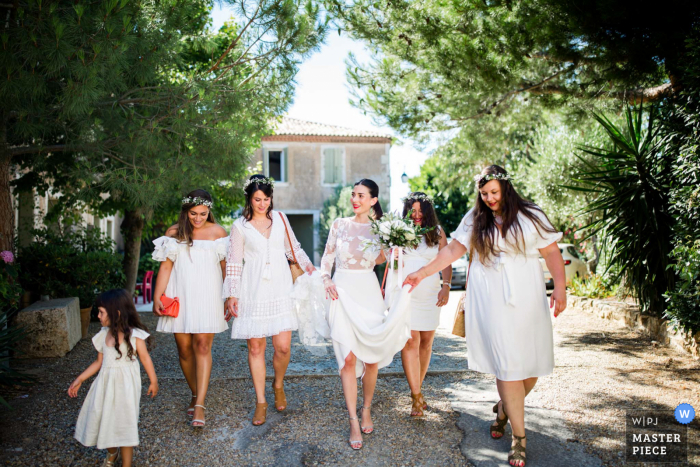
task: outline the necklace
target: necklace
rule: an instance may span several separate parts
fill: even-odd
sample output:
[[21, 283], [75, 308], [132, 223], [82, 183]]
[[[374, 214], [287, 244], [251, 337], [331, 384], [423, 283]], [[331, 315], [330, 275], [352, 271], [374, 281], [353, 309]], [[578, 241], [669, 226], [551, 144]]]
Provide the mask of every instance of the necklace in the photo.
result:
[[501, 225], [503, 224], [503, 221], [502, 216], [498, 215], [494, 213], [494, 219], [496, 223], [496, 224]]

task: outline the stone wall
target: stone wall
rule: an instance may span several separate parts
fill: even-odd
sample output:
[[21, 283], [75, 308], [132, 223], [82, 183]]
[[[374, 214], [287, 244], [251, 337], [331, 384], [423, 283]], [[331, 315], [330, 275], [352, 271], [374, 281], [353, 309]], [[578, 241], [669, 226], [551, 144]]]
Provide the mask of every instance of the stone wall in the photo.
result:
[[22, 310], [17, 314], [14, 325], [20, 326], [28, 333], [17, 345], [17, 358], [43, 358], [62, 357], [74, 347], [81, 338], [81, 323], [78, 297], [71, 297], [37, 302]]
[[590, 299], [585, 297], [569, 296], [568, 300], [571, 307], [591, 313], [600, 318], [617, 322], [621, 326], [642, 331], [656, 341], [687, 353], [700, 360], [700, 331], [694, 335], [674, 328], [673, 324], [667, 320], [640, 313], [638, 306], [616, 301], [596, 299]]

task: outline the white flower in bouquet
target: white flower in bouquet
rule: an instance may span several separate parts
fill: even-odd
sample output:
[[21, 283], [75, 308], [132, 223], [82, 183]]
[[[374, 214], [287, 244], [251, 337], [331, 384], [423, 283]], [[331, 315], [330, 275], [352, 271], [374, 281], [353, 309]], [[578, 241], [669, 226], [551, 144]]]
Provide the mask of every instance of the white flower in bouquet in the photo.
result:
[[371, 232], [378, 237], [376, 240], [364, 241], [360, 244], [363, 250], [370, 248], [383, 249], [390, 249], [395, 247], [404, 248], [414, 248], [418, 246], [424, 234], [431, 229], [424, 228], [414, 224], [410, 217], [411, 213], [410, 211], [405, 218], [393, 213], [385, 214], [380, 220], [371, 220]]

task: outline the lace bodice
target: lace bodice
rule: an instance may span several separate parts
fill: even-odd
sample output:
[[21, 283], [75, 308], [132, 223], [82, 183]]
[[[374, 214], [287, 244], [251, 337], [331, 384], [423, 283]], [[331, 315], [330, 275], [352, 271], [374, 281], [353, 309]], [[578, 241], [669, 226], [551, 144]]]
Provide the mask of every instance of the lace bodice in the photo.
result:
[[383, 262], [384, 256], [381, 251], [374, 249], [367, 249], [363, 251], [363, 241], [375, 240], [376, 236], [370, 233], [370, 224], [358, 223], [348, 218], [335, 219], [330, 231], [321, 263], [321, 270], [324, 281], [330, 280], [334, 263], [336, 269], [367, 270], [372, 270], [377, 263]]

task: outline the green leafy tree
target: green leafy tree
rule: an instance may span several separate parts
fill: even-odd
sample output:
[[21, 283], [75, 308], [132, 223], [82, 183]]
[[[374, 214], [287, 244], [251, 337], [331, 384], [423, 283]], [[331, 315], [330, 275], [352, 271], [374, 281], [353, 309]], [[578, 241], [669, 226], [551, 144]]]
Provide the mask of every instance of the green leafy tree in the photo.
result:
[[352, 184], [344, 187], [337, 187], [333, 196], [325, 200], [320, 214], [319, 227], [319, 243], [317, 250], [321, 256], [323, 255], [330, 230], [333, 223], [337, 218], [354, 216], [354, 212], [351, 203]]

